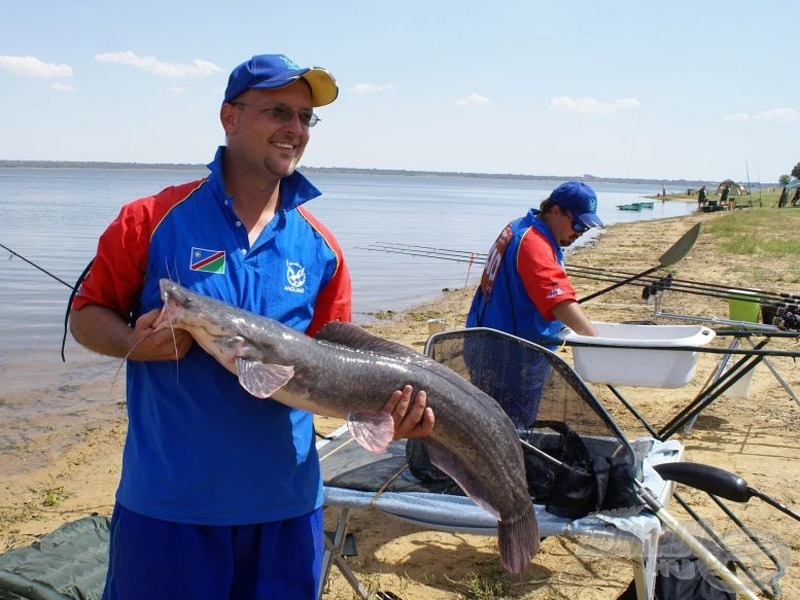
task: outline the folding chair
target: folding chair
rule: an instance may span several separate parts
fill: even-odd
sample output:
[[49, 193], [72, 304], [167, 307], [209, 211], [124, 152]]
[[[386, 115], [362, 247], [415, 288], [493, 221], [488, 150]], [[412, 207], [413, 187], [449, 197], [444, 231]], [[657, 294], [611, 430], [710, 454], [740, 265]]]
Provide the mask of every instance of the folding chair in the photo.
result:
[[[676, 522], [664, 509], [672, 493], [672, 484], [657, 474], [654, 466], [680, 461], [684, 450], [677, 441], [645, 438], [630, 443], [582, 380], [560, 357], [544, 348], [499, 331], [483, 327], [434, 333], [426, 344], [425, 353], [490, 394], [516, 419], [525, 419], [524, 404], [540, 394], [532, 422], [522, 424], [520, 434], [526, 444], [526, 464], [536, 476], [533, 498], [542, 537], [568, 534], [620, 542], [632, 550], [636, 595], [641, 600], [653, 598], [659, 539], [663, 526], [677, 534], [709, 567], [746, 598], [756, 597], [732, 572]], [[356, 445], [345, 432], [320, 450], [325, 485], [326, 509], [340, 509], [336, 539], [345, 540], [350, 509], [369, 509], [434, 530], [496, 535], [496, 519], [444, 481], [422, 481], [409, 470], [404, 441], [394, 442], [385, 454], [371, 455]], [[573, 505], [559, 485], [573, 475], [598, 474], [594, 470], [610, 474], [603, 487], [588, 485], [589, 493], [575, 498]], [[370, 598], [369, 593], [347, 564], [338, 545], [330, 543], [325, 562], [327, 568], [337, 565], [360, 598]], [[542, 370], [531, 366], [545, 362], [549, 372], [543, 381], [530, 381], [530, 372], [541, 376]]]

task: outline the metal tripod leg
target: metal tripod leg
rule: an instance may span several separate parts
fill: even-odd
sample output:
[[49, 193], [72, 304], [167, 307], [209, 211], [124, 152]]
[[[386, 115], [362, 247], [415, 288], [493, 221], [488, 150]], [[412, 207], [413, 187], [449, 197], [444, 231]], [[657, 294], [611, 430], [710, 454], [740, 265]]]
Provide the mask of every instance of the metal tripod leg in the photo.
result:
[[347, 529], [350, 509], [342, 508], [336, 528], [331, 540], [326, 534], [325, 539], [325, 549], [323, 557], [317, 600], [321, 599], [326, 587], [330, 573], [331, 566], [335, 565], [341, 572], [359, 598], [363, 600], [368, 600], [370, 596], [368, 591], [358, 579], [344, 559], [346, 543], [348, 538]]
[[[774, 366], [773, 366], [766, 356], [763, 359], [764, 364], [769, 368], [773, 375], [793, 400], [800, 406], [800, 401], [794, 391], [790, 384], [786, 382]], [[751, 347], [754, 347], [752, 340], [750, 343]]]
[[[755, 354], [743, 357], [730, 369], [716, 381], [698, 394], [695, 399], [658, 432], [658, 439], [665, 440], [673, 435], [688, 422], [704, 410], [742, 377], [747, 372], [763, 360], [763, 355]], [[762, 346], [767, 342], [761, 342]]]
[[[709, 384], [712, 384], [718, 381], [724, 372], [727, 365], [733, 355], [727, 354], [722, 356], [714, 371], [706, 383], [703, 389], [707, 388]], [[684, 427], [684, 431], [685, 435], [689, 435], [699, 414], [695, 414]], [[738, 338], [734, 338], [728, 346], [728, 350], [735, 350], [739, 344]]]

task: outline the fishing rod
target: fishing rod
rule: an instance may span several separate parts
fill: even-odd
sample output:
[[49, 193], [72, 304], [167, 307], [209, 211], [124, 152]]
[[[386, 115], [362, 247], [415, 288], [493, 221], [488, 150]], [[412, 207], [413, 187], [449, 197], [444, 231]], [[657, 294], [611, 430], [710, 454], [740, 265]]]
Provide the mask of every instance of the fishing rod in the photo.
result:
[[[613, 284], [580, 300], [584, 301], [593, 298], [625, 284], [630, 284], [643, 287], [643, 299], [670, 289], [675, 291], [727, 300], [740, 298], [735, 292], [748, 292], [746, 289], [710, 284], [704, 287], [701, 283], [673, 278], [671, 274], [658, 278], [653, 275], [621, 273], [610, 270], [566, 264], [570, 276], [609, 282]], [[472, 265], [476, 259], [485, 261], [486, 255], [467, 251], [401, 243], [376, 242], [361, 249], [418, 257], [433, 258]], [[766, 292], [759, 290], [758, 297], [752, 298], [762, 305], [775, 307], [776, 313], [773, 322], [779, 329], [800, 330], [800, 297], [783, 293], [779, 296], [768, 297]], [[659, 259], [659, 266], [644, 272], [648, 273], [660, 267], [665, 267], [680, 259], [693, 242], [694, 230], [690, 230]], [[798, 303], [786, 302], [796, 298]]]
[[[756, 288], [718, 284], [707, 282], [701, 282], [694, 280], [678, 278], [672, 278], [672, 283], [687, 287], [711, 288], [729, 293], [728, 295], [738, 292], [748, 292], [760, 298], [773, 299], [777, 301], [791, 301], [795, 300], [800, 301], [800, 294], [795, 294], [784, 292], [775, 292]], [[621, 277], [631, 275], [631, 273], [623, 271], [614, 271], [597, 267], [569, 264], [568, 262], [567, 268], [571, 270], [594, 271], [599, 271], [616, 274]], [[659, 279], [653, 276], [648, 276], [641, 279], [657, 281]]]
[[446, 256], [460, 256], [468, 259], [474, 257], [485, 259], [487, 254], [478, 252], [453, 249], [442, 248], [412, 244], [403, 243], [381, 242], [375, 242], [370, 246], [374, 246], [380, 249], [395, 249], [399, 248], [421, 252]]
[[[633, 285], [643, 287], [643, 299], [647, 300], [651, 296], [667, 290], [708, 297], [728, 300], [732, 298], [745, 300], [745, 298], [738, 295], [729, 288], [723, 289], [711, 288], [706, 288], [699, 286], [686, 286], [676, 282], [673, 278], [668, 276], [656, 279], [649, 279], [643, 282], [629, 282]], [[608, 272], [577, 272], [570, 270], [571, 277], [600, 281], [620, 281], [621, 277]], [[796, 304], [782, 300], [758, 298], [754, 297], [753, 302], [758, 301], [763, 305], [788, 308], [795, 311], [799, 308]], [[800, 303], [800, 298], [796, 301]]]
[[[733, 299], [747, 301], [751, 299], [738, 294], [732, 288], [704, 288], [700, 286], [685, 286], [680, 284], [674, 284], [674, 280], [668, 275], [659, 279], [653, 279], [646, 282], [629, 282], [642, 288], [642, 299], [647, 300], [651, 297], [657, 297], [662, 293], [668, 290], [729, 301]], [[771, 309], [770, 322], [782, 329], [797, 330], [800, 326], [800, 298], [796, 298], [793, 302], [788, 301], [789, 297], [779, 299], [758, 297], [753, 296], [752, 302], [757, 303], [764, 309]], [[614, 281], [616, 276], [608, 273], [583, 273], [570, 271], [571, 276], [593, 280], [604, 281]]]
[[[698, 291], [723, 292], [714, 297], [729, 298], [738, 291], [751, 293], [757, 296], [760, 301], [768, 303], [791, 302], [795, 300], [800, 302], [800, 295], [783, 292], [775, 292], [754, 288], [718, 284], [671, 277], [671, 287], [677, 291], [685, 291], [690, 294], [695, 287]], [[477, 252], [400, 243], [382, 242], [376, 242], [362, 249], [415, 256], [426, 257], [465, 263], [477, 260], [485, 261], [486, 254]], [[600, 275], [607, 275], [616, 279], [605, 279], [609, 281], [625, 279], [637, 274], [624, 271], [618, 271], [596, 267], [566, 263], [566, 267], [570, 274], [581, 278], [583, 273], [596, 273]], [[637, 279], [654, 284], [663, 283], [663, 278], [650, 275], [645, 275]]]
[[[764, 311], [768, 307], [773, 310], [772, 314], [762, 313], [764, 317], [763, 325], [758, 325], [761, 329], [775, 332], [779, 330], [790, 331], [800, 331], [800, 303], [791, 303], [769, 300], [758, 302]], [[663, 292], [672, 289], [679, 292], [724, 300], [729, 300], [737, 295], [714, 290], [688, 289], [675, 289], [671, 287], [669, 277], [664, 277], [661, 281], [651, 284], [646, 284], [639, 282], [623, 282], [642, 287], [642, 299], [647, 300], [651, 297], [656, 297], [656, 306], [653, 315], [671, 318], [687, 318], [695, 321], [696, 317], [660, 312], [658, 296]], [[571, 272], [571, 276], [602, 281], [616, 281], [613, 277], [606, 275], [576, 274]], [[705, 319], [717, 324], [737, 324], [741, 321], [712, 318]]]
[[0, 247], [6, 250], [14, 256], [18, 257], [27, 263], [69, 288], [71, 292], [67, 303], [67, 307], [64, 318], [64, 330], [62, 338], [61, 351], [62, 362], [66, 362], [65, 355], [65, 350], [68, 327], [69, 316], [73, 300], [78, 289], [78, 286], [88, 273], [93, 263], [93, 260], [89, 262], [82, 272], [78, 279], [78, 283], [74, 286], [72, 285], [8, 247], [0, 243]]
[[658, 258], [658, 264], [639, 273], [634, 274], [605, 288], [601, 289], [579, 299], [577, 303], [583, 303], [642, 277], [646, 276], [659, 269], [671, 266], [685, 257], [691, 249], [699, 235], [701, 224], [697, 223], [687, 231]]
[[[382, 251], [387, 253], [398, 254], [417, 257], [435, 258], [441, 260], [446, 260], [465, 264], [469, 264], [474, 261], [467, 256], [443, 254], [436, 254], [431, 252], [410, 250], [405, 248], [395, 248], [370, 246], [357, 248], [375, 251]], [[485, 260], [485, 255], [475, 254], [476, 259]]]
[[[473, 262], [476, 257], [485, 260], [485, 255], [474, 253], [469, 253], [465, 251], [415, 246], [404, 244], [377, 243], [364, 249], [420, 257], [427, 257], [456, 262], [466, 263]], [[581, 278], [617, 283], [626, 282], [631, 274], [618, 275], [613, 272], [598, 268], [591, 269], [580, 267], [574, 271], [567, 263], [567, 268], [571, 275]], [[645, 278], [654, 285], [659, 285], [664, 280], [650, 276]], [[629, 283], [643, 287], [648, 287], [652, 284], [637, 281], [630, 281]], [[708, 296], [728, 298], [728, 295], [707, 293]], [[676, 288], [680, 286], [673, 284], [676, 280], [672, 279], [672, 287]], [[694, 291], [687, 288], [687, 293]]]
[[487, 258], [485, 253], [465, 251], [397, 243], [374, 242], [368, 246], [359, 248], [374, 251], [383, 251], [389, 253], [403, 254], [413, 256], [426, 257], [465, 263], [473, 263], [477, 261], [483, 262]]
[[8, 247], [0, 243], [0, 247], [1, 247], [7, 251], [12, 255], [17, 257], [39, 270], [60, 283], [71, 289], [74, 289], [72, 285], [27, 258]]

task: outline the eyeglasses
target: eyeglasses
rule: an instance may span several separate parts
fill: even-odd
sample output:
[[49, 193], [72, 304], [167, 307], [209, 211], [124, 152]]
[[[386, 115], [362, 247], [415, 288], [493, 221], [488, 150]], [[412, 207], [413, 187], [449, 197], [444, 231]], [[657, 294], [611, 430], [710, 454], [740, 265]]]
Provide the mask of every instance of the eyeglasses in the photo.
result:
[[287, 123], [292, 122], [296, 113], [301, 124], [305, 127], [313, 127], [320, 121], [319, 117], [310, 110], [301, 110], [297, 111], [288, 105], [279, 104], [274, 106], [261, 106], [238, 101], [229, 103], [235, 106], [250, 107], [260, 111], [269, 113], [273, 119], [280, 123]]
[[591, 227], [585, 224], [571, 212], [567, 211], [568, 216], [572, 219], [572, 229], [575, 233], [582, 234], [588, 231]]

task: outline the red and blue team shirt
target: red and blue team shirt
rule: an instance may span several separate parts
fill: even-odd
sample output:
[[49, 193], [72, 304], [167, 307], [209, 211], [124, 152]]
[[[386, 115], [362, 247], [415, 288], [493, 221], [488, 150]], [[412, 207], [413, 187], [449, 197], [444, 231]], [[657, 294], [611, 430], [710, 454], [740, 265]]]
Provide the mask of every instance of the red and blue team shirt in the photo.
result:
[[[117, 500], [129, 510], [154, 518], [203, 525], [232, 525], [276, 521], [305, 514], [323, 505], [322, 486], [311, 413], [253, 397], [212, 357], [195, 344], [181, 361], [144, 362], [128, 361], [126, 386], [129, 423]], [[351, 282], [342, 251], [333, 235], [301, 205], [321, 194], [299, 171], [281, 181], [281, 207], [251, 247], [245, 229], [232, 209], [232, 199], [225, 194], [221, 166], [223, 147], [217, 153], [206, 179], [169, 188], [126, 205], [100, 238], [96, 258], [73, 303], [74, 311], [90, 303], [105, 306], [134, 321], [141, 314], [161, 305], [158, 281], [166, 276], [197, 292], [278, 321], [312, 336], [330, 320], [351, 321]]]
[[526, 215], [511, 222], [500, 234], [488, 254], [481, 281], [472, 302], [466, 323], [467, 327], [488, 327], [509, 333], [545, 346], [554, 346], [557, 342], [557, 335], [564, 325], [553, 316], [552, 309], [561, 302], [576, 299], [576, 293], [566, 274], [562, 250], [545, 223], [535, 216], [541, 211], [532, 208]]

